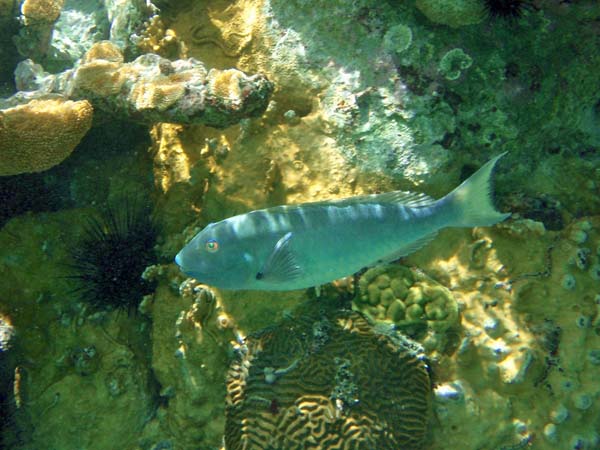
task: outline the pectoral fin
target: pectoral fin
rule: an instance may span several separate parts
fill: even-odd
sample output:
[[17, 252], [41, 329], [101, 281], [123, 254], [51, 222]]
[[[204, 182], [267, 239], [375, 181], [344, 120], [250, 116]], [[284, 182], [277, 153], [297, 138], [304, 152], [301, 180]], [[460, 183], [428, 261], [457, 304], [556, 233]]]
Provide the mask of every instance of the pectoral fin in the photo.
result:
[[292, 237], [292, 233], [288, 232], [276, 243], [273, 250], [267, 259], [261, 271], [256, 274], [256, 280], [264, 280], [272, 282], [285, 282], [293, 280], [300, 276], [302, 271], [291, 248], [290, 243]]

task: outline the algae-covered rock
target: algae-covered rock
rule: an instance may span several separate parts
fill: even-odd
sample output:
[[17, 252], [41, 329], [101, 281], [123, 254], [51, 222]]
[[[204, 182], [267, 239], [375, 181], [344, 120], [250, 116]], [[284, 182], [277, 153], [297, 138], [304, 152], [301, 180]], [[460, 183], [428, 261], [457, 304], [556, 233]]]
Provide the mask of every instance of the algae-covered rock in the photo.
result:
[[152, 366], [157, 379], [162, 387], [161, 396], [169, 403], [162, 407], [160, 413], [153, 419], [152, 430], [146, 430], [149, 439], [155, 444], [161, 440], [170, 440], [181, 448], [216, 448], [222, 440], [224, 424], [224, 400], [226, 392], [224, 382], [231, 345], [242, 338], [233, 317], [226, 310], [221, 298], [207, 287], [189, 279], [181, 281], [177, 290], [173, 290], [174, 268], [157, 266], [149, 270], [146, 276], [157, 278], [161, 281], [155, 295], [148, 297], [141, 307], [142, 312], [153, 319], [152, 340]]
[[38, 215], [30, 214], [11, 220], [0, 230], [0, 275], [4, 283], [0, 298], [0, 311], [10, 316], [18, 339], [15, 348], [15, 368], [9, 375], [13, 391], [8, 405], [2, 405], [2, 410], [11, 417], [11, 430], [18, 438], [10, 448], [58, 448], [67, 450], [112, 448], [116, 438], [126, 449], [133, 446], [141, 429], [155, 407], [155, 391], [146, 348], [148, 340], [148, 323], [123, 314], [90, 316], [69, 287], [66, 264], [55, 264], [56, 259], [66, 262], [66, 244], [77, 232], [75, 226], [81, 211]]
[[480, 0], [416, 0], [416, 6], [427, 18], [433, 22], [446, 25], [455, 28], [480, 23], [485, 17], [485, 12], [483, 4]]
[[[92, 47], [74, 68], [57, 75], [40, 72], [40, 67], [29, 61], [21, 62], [19, 70], [20, 84], [33, 91], [23, 95], [29, 98], [48, 93], [58, 93], [72, 99], [84, 99], [89, 101], [98, 112], [123, 119], [146, 123], [165, 122], [190, 124], [201, 123], [214, 127], [223, 128], [238, 122], [242, 119], [263, 114], [274, 86], [263, 74], [248, 75], [236, 69], [207, 71], [202, 63], [192, 58], [173, 62], [154, 54], [142, 55], [130, 63], [123, 63], [118, 49], [113, 43], [99, 42]], [[11, 98], [4, 101], [10, 104]]]

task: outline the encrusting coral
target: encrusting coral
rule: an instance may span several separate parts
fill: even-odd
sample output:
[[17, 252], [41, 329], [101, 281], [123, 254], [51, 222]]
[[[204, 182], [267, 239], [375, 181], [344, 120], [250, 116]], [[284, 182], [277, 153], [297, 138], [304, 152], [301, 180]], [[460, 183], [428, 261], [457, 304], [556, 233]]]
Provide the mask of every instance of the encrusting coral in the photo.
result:
[[430, 382], [428, 372], [415, 344], [394, 335], [378, 334], [361, 315], [355, 312], [344, 310], [325, 313], [318, 311], [291, 318], [248, 337], [241, 347], [229, 373], [225, 433], [226, 450], [279, 448], [377, 449], [422, 448], [428, 423], [430, 403]]
[[25, 24], [28, 25], [34, 23], [54, 23], [59, 17], [65, 0], [25, 0], [21, 7], [21, 12], [25, 20]]
[[93, 108], [90, 103], [84, 100], [80, 101], [69, 101], [61, 99], [47, 99], [45, 100], [33, 100], [27, 104], [0, 110], [0, 176], [11, 175], [30, 172], [38, 172], [46, 170], [58, 164], [68, 157], [92, 125]]
[[19, 65], [16, 82], [31, 92], [16, 94], [30, 98], [56, 92], [74, 100], [83, 99], [89, 100], [96, 110], [114, 117], [146, 123], [166, 122], [186, 124], [199, 123], [218, 128], [223, 128], [238, 122], [243, 118], [256, 116], [264, 113], [274, 86], [263, 74], [248, 75], [236, 69], [207, 71], [202, 63], [192, 58], [172, 61], [153, 54], [142, 55], [130, 63], [122, 63], [122, 57], [117, 47], [107, 42], [99, 42], [92, 47], [73, 69], [55, 75], [44, 73], [41, 67], [28, 60]]

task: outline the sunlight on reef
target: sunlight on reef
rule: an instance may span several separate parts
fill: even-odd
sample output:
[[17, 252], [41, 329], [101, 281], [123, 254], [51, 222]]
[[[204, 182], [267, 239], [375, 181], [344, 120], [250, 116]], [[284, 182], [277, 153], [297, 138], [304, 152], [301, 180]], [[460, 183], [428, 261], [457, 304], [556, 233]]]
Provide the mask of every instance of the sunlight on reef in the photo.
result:
[[[184, 450], [293, 449], [307, 444], [324, 448], [456, 450], [471, 449], [592, 449], [600, 446], [600, 200], [598, 76], [598, 24], [600, 5], [593, 1], [490, 2], [482, 0], [353, 1], [339, 0], [64, 0], [0, 1], [0, 213], [0, 409], [0, 446], [17, 450], [62, 449]], [[183, 275], [172, 259], [206, 224], [260, 208], [398, 190], [417, 191], [440, 199], [492, 157], [505, 152], [492, 181], [498, 209], [513, 217], [493, 227], [442, 230], [431, 243], [405, 258], [315, 289], [281, 292], [219, 290]], [[158, 259], [134, 278], [154, 288], [133, 296], [129, 312], [94, 307], [99, 299], [77, 293], [68, 264], [90, 218], [130, 191], [149, 201], [159, 234], [152, 249]], [[115, 253], [89, 271], [108, 266], [135, 267], [126, 242], [112, 242]]]

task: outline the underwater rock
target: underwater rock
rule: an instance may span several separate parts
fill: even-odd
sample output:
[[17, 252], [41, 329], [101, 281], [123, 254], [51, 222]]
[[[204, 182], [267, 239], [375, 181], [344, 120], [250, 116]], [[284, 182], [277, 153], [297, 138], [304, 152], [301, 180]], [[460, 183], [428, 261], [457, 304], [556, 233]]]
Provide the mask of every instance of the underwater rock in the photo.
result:
[[429, 375], [425, 363], [416, 353], [416, 347], [407, 340], [377, 333], [359, 313], [341, 310], [327, 314], [319, 311], [284, 320], [279, 324], [249, 336], [239, 350], [228, 376], [225, 439], [226, 450], [250, 449], [339, 448], [394, 450], [400, 448], [418, 449], [423, 445], [428, 423], [431, 396]]
[[88, 101], [69, 101], [62, 99], [48, 99], [46, 100], [34, 100], [24, 105], [0, 110], [0, 176], [13, 175], [23, 173], [44, 171], [58, 164], [68, 157], [92, 125], [93, 108]]
[[485, 17], [485, 11], [483, 4], [480, 0], [416, 0], [416, 6], [427, 18], [433, 22], [450, 26], [456, 28], [481, 22]]
[[[262, 74], [248, 75], [236, 69], [221, 70], [213, 69], [207, 71], [202, 63], [192, 58], [184, 60], [171, 61], [154, 54], [142, 55], [130, 63], [121, 63], [118, 48], [112, 43], [102, 42], [94, 45], [74, 68], [57, 75], [40, 72], [40, 67], [29, 60], [19, 64], [17, 84], [37, 92], [17, 95], [13, 98], [20, 99], [24, 95], [29, 98], [53, 93], [57, 93], [72, 99], [87, 99], [97, 111], [113, 117], [144, 123], [166, 122], [185, 124], [201, 124], [221, 128], [234, 124], [247, 117], [253, 117], [264, 113], [274, 85]], [[14, 99], [5, 99], [10, 104]]]

